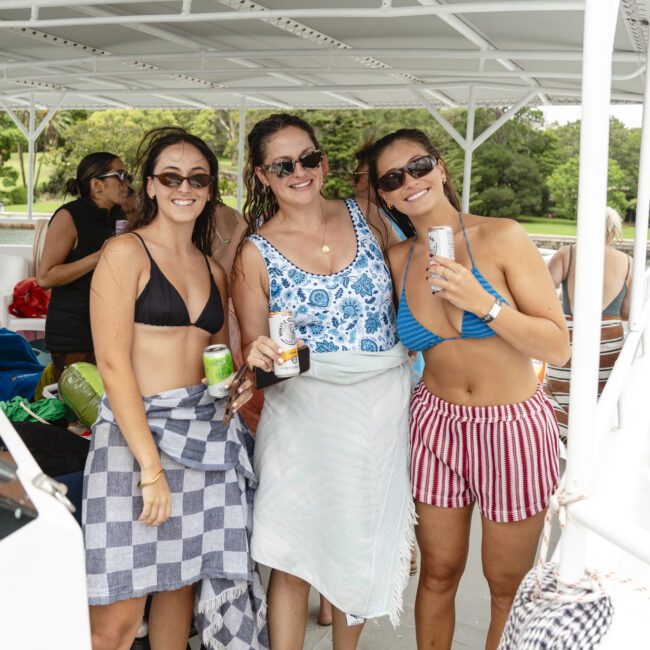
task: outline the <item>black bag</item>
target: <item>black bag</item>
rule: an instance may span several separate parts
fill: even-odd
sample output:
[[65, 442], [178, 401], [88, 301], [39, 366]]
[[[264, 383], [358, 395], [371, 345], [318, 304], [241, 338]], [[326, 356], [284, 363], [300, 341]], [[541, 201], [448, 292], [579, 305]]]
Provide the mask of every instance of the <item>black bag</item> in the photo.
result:
[[55, 476], [83, 471], [89, 449], [89, 440], [78, 435], [63, 427], [43, 424], [38, 422], [21, 422], [12, 424], [45, 474]]

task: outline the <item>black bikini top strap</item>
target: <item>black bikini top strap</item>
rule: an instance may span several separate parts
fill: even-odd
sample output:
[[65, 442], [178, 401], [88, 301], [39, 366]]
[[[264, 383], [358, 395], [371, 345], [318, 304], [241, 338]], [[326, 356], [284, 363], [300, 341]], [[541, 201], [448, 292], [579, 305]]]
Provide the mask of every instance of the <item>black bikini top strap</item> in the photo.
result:
[[153, 266], [154, 264], [155, 266], [155, 262], [144, 240], [139, 233], [135, 232], [132, 232], [141, 242]]

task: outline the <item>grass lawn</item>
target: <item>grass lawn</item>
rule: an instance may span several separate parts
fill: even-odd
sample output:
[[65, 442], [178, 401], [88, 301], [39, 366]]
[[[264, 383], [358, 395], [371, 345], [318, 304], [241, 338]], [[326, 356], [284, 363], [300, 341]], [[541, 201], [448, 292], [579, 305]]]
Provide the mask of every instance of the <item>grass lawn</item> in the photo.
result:
[[[558, 218], [535, 217], [523, 216], [517, 219], [529, 234], [564, 236], [576, 236], [577, 222], [573, 220]], [[624, 225], [623, 230], [623, 239], [634, 239], [634, 225]]]

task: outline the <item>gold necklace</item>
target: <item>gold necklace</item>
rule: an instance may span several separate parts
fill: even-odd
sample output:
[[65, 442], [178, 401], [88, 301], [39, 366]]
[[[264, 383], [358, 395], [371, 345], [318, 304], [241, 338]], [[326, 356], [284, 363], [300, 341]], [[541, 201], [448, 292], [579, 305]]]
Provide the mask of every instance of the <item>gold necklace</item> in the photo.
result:
[[325, 239], [327, 223], [327, 208], [324, 213], [323, 220], [323, 232], [321, 244], [320, 249], [322, 253], [326, 255], [330, 253], [330, 249], [329, 245], [325, 244]]

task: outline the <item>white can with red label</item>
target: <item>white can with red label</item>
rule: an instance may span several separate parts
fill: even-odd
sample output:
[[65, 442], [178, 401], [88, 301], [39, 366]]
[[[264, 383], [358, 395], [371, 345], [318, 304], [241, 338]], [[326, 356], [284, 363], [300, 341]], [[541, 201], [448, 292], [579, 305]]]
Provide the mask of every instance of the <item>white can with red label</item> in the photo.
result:
[[[436, 226], [428, 229], [427, 235], [429, 255], [430, 257], [434, 256], [443, 257], [450, 260], [455, 261], [454, 242], [453, 229], [449, 226]], [[442, 289], [431, 284], [431, 291], [436, 292]]]
[[282, 365], [274, 361], [274, 374], [278, 377], [291, 377], [299, 374], [299, 362], [296, 341], [295, 327], [292, 312], [288, 311], [274, 312], [269, 314], [269, 323], [270, 337], [273, 341], [281, 350]]

